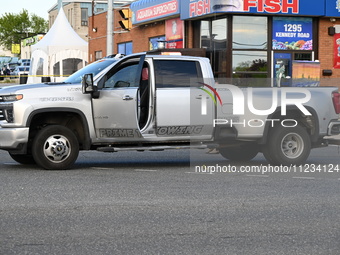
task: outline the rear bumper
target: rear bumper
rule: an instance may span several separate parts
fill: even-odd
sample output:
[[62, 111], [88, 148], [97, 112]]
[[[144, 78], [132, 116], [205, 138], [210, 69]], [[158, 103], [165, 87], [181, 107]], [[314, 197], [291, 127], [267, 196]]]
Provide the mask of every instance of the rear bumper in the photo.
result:
[[328, 131], [327, 135], [329, 136], [338, 135], [340, 134], [340, 120], [333, 120], [335, 121], [331, 121], [328, 127]]
[[326, 138], [328, 139], [324, 139], [326, 140], [328, 145], [332, 144], [333, 145], [339, 145], [340, 147], [340, 139], [334, 138]]
[[19, 147], [19, 146], [28, 142], [29, 132], [29, 128], [0, 128], [0, 149], [15, 149]]

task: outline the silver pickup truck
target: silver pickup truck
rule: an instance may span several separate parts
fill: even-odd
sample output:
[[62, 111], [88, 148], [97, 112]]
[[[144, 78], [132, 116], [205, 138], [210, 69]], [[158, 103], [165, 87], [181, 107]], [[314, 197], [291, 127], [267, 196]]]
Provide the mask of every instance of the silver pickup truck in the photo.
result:
[[66, 169], [72, 167], [78, 156], [80, 150], [96, 150], [106, 152], [113, 152], [127, 150], [163, 150], [176, 148], [217, 148], [222, 156], [232, 161], [245, 161], [253, 159], [260, 151], [271, 164], [295, 165], [304, 163], [308, 157], [311, 149], [316, 147], [327, 146], [328, 142], [324, 137], [340, 134], [340, 95], [336, 88], [327, 87], [311, 88], [242, 88], [227, 84], [216, 84], [208, 59], [198, 57], [150, 55], [140, 53], [121, 58], [106, 58], [93, 63], [78, 71], [61, 83], [51, 83], [11, 86], [0, 89], [0, 149], [8, 151], [13, 159], [22, 164], [30, 164], [35, 163], [46, 169]]

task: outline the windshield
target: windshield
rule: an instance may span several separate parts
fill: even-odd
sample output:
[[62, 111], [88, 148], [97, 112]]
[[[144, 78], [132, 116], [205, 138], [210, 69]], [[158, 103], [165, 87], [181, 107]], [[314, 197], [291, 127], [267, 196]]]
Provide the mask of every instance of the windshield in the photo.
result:
[[89, 74], [92, 73], [94, 77], [95, 76], [107, 67], [113, 63], [117, 61], [117, 60], [110, 58], [112, 59], [103, 59], [90, 64], [87, 66], [79, 70], [67, 78], [64, 82], [67, 83], [81, 83], [82, 79], [82, 78], [85, 74]]

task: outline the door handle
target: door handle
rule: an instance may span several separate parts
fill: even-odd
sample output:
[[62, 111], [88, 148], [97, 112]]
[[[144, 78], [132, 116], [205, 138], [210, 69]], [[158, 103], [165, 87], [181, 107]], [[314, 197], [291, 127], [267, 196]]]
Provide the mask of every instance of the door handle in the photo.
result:
[[124, 95], [122, 99], [126, 101], [131, 100], [134, 98], [129, 95]]
[[[200, 95], [196, 96], [196, 99], [203, 99], [204, 97], [204, 95]], [[205, 97], [208, 99], [210, 98], [206, 95]]]

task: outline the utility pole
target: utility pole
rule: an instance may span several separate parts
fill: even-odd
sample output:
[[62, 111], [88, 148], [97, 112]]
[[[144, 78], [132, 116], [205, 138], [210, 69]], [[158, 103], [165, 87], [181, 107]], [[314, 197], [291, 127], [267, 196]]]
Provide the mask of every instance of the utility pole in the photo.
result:
[[107, 21], [107, 53], [106, 55], [108, 56], [113, 54], [113, 18], [113, 1], [115, 0], [108, 0], [108, 4]]
[[62, 0], [58, 0], [58, 13], [63, 6], [62, 1]]

